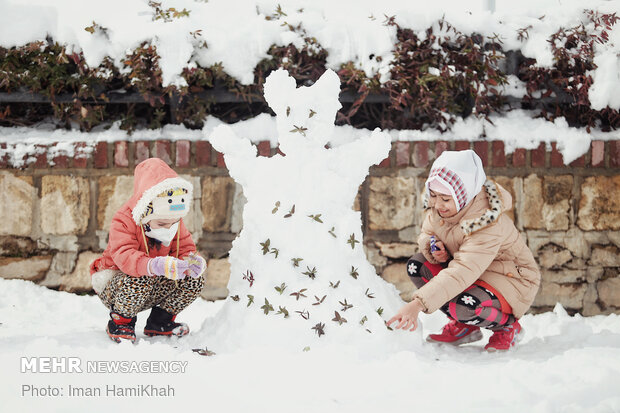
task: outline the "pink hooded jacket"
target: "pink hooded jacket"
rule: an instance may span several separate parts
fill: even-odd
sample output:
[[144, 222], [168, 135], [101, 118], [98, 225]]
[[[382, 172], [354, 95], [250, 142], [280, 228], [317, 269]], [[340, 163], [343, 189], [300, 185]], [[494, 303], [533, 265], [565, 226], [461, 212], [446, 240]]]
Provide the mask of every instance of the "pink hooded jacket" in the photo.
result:
[[151, 158], [142, 162], [135, 168], [133, 196], [117, 211], [112, 220], [110, 228], [108, 245], [101, 257], [97, 259], [91, 264], [90, 271], [91, 275], [108, 270], [119, 270], [126, 274], [136, 277], [147, 275], [147, 265], [151, 257], [171, 255], [182, 258], [196, 251], [196, 247], [181, 218], [177, 235], [167, 248], [163, 243], [160, 248], [148, 248], [145, 242], [145, 237], [140, 224], [150, 202], [162, 192], [168, 189], [179, 187], [187, 190], [187, 205], [191, 204], [193, 188], [189, 182], [179, 177], [165, 162], [157, 158]]

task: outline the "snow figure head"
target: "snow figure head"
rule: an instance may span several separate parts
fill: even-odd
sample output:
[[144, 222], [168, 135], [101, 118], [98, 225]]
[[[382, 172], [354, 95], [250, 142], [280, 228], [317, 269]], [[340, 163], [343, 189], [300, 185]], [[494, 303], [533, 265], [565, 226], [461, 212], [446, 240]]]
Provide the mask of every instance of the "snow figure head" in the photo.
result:
[[315, 84], [309, 87], [301, 87], [297, 88], [295, 79], [288, 75], [287, 71], [280, 69], [271, 74], [267, 79], [264, 86], [264, 93], [266, 101], [277, 115], [277, 127], [279, 138], [280, 150], [287, 155], [303, 154], [307, 149], [324, 147], [333, 133], [335, 116], [341, 105], [338, 99], [340, 88], [340, 81], [337, 74], [333, 71], [328, 69]]
[[258, 157], [256, 148], [246, 139], [239, 139], [227, 125], [217, 127], [209, 137], [214, 148], [223, 153], [231, 176], [241, 185], [247, 200], [243, 213], [243, 228], [230, 251], [231, 277], [228, 285], [229, 298], [215, 318], [206, 320], [198, 340], [218, 353], [241, 348], [273, 348], [297, 351], [329, 345], [352, 345], [368, 354], [414, 347], [421, 338], [420, 334], [388, 330], [384, 323], [402, 304], [396, 289], [379, 277], [366, 259], [361, 228], [361, 213], [352, 209], [354, 199], [371, 166], [387, 156], [391, 145], [389, 136], [377, 130], [353, 142], [331, 148], [324, 147], [332, 137], [340, 87], [337, 75], [328, 70], [314, 86], [296, 88], [295, 81], [285, 71], [279, 70], [270, 75], [264, 88], [267, 100], [276, 113], [280, 146], [286, 156]]

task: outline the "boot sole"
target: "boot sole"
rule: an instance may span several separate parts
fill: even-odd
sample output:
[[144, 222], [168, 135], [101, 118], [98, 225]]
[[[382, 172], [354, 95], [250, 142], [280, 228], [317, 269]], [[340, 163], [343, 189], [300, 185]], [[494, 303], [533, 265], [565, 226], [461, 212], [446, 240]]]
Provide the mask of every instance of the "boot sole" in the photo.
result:
[[144, 333], [145, 335], [150, 337], [159, 336], [168, 336], [166, 337], [174, 336], [181, 337], [186, 335], [190, 333], [188, 330], [183, 332], [180, 334], [174, 334], [172, 331], [168, 332], [162, 332], [154, 330], [146, 330], [145, 328]]
[[123, 340], [127, 340], [132, 342], [133, 343], [137, 342], [136, 341], [136, 337], [135, 336], [121, 335], [114, 335], [110, 333], [108, 328], [106, 328], [106, 332], [109, 338], [113, 341], [117, 343], [119, 343]]
[[476, 330], [476, 331], [460, 339], [450, 342], [439, 341], [433, 339], [429, 336], [426, 338], [427, 342], [438, 344], [445, 344], [455, 346], [457, 346], [474, 342], [481, 340], [483, 337], [481, 330]]

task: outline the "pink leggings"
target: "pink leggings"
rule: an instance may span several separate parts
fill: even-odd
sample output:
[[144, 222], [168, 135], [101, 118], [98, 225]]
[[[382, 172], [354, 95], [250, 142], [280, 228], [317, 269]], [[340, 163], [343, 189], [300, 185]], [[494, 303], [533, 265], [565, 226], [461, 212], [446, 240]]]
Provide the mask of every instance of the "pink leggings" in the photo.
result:
[[[515, 317], [510, 313], [506, 313], [502, 312], [500, 299], [493, 292], [481, 286], [474, 284], [441, 307], [441, 311], [451, 318], [455, 320], [463, 323], [493, 330], [515, 323]], [[421, 253], [411, 256], [407, 264], [407, 272], [416, 287], [420, 288], [447, 266], [447, 262], [440, 265], [430, 264]]]

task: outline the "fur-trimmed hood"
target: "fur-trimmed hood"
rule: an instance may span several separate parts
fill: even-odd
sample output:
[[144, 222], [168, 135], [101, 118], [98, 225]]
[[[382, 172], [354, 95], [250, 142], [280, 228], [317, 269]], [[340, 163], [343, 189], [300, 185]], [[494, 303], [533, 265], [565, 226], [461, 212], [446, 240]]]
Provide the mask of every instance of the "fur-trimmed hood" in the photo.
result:
[[491, 180], [487, 180], [483, 185], [483, 189], [486, 196], [489, 207], [485, 210], [483, 214], [477, 217], [469, 219], [463, 219], [460, 224], [462, 230], [465, 235], [470, 235], [470, 234], [496, 222], [500, 215], [502, 213], [511, 209], [512, 207], [512, 198], [509, 192]]
[[[193, 185], [188, 181], [179, 177], [177, 173], [173, 170], [162, 160], [158, 158], [150, 158], [145, 160], [136, 166], [134, 174], [134, 186], [133, 195], [127, 204], [131, 210], [133, 219], [136, 225], [140, 225], [142, 219], [146, 214], [150, 203], [162, 192], [175, 188], [181, 188], [187, 190], [187, 195], [179, 198], [178, 202], [185, 204], [182, 209], [187, 212], [191, 203], [193, 191]], [[178, 210], [182, 206], [175, 205]]]
[[[140, 163], [135, 169], [133, 195], [114, 215], [110, 224], [108, 245], [102, 255], [91, 263], [90, 271], [93, 276], [93, 287], [99, 292], [117, 271], [135, 277], [140, 277], [148, 274], [148, 262], [152, 257], [172, 255], [182, 259], [191, 252], [196, 252], [196, 246], [182, 219], [180, 219], [176, 241], [168, 246], [161, 244], [155, 248], [149, 248], [141, 221], [147, 210], [155, 210], [148, 217], [156, 215], [158, 209], [165, 211], [158, 216], [169, 215], [169, 211], [179, 218], [186, 213], [190, 206], [192, 199], [193, 186], [186, 180], [181, 178], [162, 159], [152, 158]], [[183, 189], [183, 194], [177, 196], [175, 191], [167, 192], [176, 188]], [[150, 203], [156, 198], [156, 202]], [[158, 197], [165, 192], [164, 196]]]

